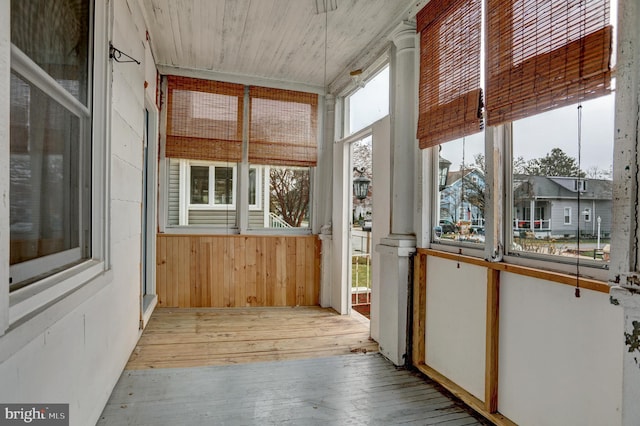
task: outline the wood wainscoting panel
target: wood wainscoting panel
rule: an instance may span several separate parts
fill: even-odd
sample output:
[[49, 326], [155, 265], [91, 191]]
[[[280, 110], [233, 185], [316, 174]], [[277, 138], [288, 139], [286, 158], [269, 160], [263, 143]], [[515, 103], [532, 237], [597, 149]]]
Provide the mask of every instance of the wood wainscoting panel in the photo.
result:
[[194, 307], [308, 306], [319, 305], [320, 273], [320, 241], [317, 236], [215, 235], [189, 235], [157, 234], [157, 284], [158, 306], [187, 308]]

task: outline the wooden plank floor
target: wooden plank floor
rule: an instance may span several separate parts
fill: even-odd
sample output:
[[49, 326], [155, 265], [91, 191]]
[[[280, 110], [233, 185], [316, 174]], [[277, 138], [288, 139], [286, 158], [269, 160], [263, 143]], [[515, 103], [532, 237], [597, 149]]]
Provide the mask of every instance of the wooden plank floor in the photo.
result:
[[97, 426], [146, 425], [342, 425], [427, 425], [436, 424], [444, 426], [489, 425], [487, 421], [476, 417], [460, 402], [453, 400], [433, 382], [407, 370], [396, 368], [379, 354], [365, 354], [360, 353], [330, 357], [207, 367], [133, 370], [125, 370], [114, 390]]
[[356, 312], [350, 316], [337, 314], [334, 310], [317, 307], [273, 308], [255, 308], [193, 308], [189, 309], [157, 308], [151, 318], [129, 360], [126, 369], [167, 368], [236, 364], [240, 363], [296, 359], [345, 354], [356, 352], [378, 352], [378, 344], [369, 338], [369, 321]]

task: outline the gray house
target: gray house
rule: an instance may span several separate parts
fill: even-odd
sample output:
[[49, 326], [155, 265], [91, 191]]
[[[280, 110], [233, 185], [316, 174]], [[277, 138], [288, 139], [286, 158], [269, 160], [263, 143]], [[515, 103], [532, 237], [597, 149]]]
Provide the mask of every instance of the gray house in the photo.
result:
[[577, 235], [586, 236], [597, 236], [599, 227], [601, 237], [606, 237], [610, 236], [612, 217], [612, 182], [608, 180], [568, 177], [553, 177], [522, 175], [515, 175], [514, 180], [514, 197], [513, 226], [514, 232], [532, 230], [537, 237], [569, 237]]

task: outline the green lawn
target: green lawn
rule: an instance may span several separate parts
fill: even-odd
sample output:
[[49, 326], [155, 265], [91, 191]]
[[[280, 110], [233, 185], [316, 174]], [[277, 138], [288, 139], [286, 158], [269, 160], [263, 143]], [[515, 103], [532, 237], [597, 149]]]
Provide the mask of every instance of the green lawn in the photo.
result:
[[370, 287], [371, 274], [370, 267], [370, 263], [368, 266], [366, 263], [367, 259], [364, 257], [354, 257], [352, 264], [352, 287]]

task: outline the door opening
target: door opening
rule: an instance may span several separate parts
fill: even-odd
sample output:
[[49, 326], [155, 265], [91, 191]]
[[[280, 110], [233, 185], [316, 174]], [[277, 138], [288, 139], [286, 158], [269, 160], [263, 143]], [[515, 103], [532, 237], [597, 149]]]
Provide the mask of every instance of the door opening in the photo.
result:
[[140, 327], [144, 328], [150, 317], [157, 303], [155, 280], [155, 262], [156, 252], [155, 248], [156, 230], [157, 180], [157, 123], [158, 113], [156, 108], [147, 100], [144, 112], [143, 157], [142, 172], [141, 219], [141, 248], [140, 257], [141, 261], [140, 268], [141, 273], [140, 280]]
[[353, 142], [350, 148], [352, 169], [351, 181], [353, 190], [351, 200], [350, 217], [350, 246], [348, 263], [350, 270], [349, 303], [351, 308], [369, 319], [371, 310], [372, 264], [372, 246], [373, 202], [372, 135], [369, 135], [361, 139]]

